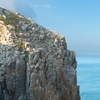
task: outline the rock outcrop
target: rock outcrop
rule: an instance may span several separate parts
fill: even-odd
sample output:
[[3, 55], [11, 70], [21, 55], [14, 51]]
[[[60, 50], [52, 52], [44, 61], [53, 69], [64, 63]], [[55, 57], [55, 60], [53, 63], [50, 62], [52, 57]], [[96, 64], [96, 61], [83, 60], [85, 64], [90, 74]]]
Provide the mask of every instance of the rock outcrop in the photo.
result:
[[75, 56], [75, 52], [67, 50], [67, 46], [66, 43], [65, 38], [56, 32], [54, 31], [49, 30], [37, 24], [30, 19], [28, 19], [23, 16], [19, 14], [15, 14], [5, 9], [1, 8], [0, 9], [0, 100], [80, 100], [79, 91], [79, 86], [77, 86], [77, 81], [76, 70], [77, 64]]

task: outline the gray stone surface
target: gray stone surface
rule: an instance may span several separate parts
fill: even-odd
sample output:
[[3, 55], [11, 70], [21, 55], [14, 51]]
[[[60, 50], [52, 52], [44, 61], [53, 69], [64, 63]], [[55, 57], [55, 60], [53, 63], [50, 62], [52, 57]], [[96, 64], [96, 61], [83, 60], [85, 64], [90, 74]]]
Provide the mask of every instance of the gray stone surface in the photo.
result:
[[79, 90], [79, 86], [77, 86], [77, 81], [76, 70], [77, 64], [75, 54], [73, 51], [67, 50], [67, 45], [64, 37], [57, 33], [57, 32], [49, 30], [37, 24], [30, 19], [27, 19], [19, 14], [15, 14], [9, 11], [2, 8], [0, 8], [0, 100], [80, 100]]

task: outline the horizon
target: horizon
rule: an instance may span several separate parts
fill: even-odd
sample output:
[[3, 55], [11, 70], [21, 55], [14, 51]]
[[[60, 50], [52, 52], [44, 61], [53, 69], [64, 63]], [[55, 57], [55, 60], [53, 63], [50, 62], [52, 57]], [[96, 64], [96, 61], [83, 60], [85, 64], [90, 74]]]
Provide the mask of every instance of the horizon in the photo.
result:
[[65, 0], [63, 1], [59, 0], [59, 2], [56, 0], [55, 1], [51, 0], [45, 1], [47, 0], [41, 0], [43, 1], [37, 0], [30, 0], [30, 2], [27, 0], [26, 1], [22, 0], [10, 0], [8, 3], [7, 0], [2, 0], [4, 1], [0, 1], [0, 6], [12, 11], [16, 13], [20, 13], [21, 14], [28, 18], [30, 17], [34, 21], [39, 24], [51, 30], [55, 30], [56, 31], [65, 37], [67, 42], [68, 48], [69, 49], [75, 51], [77, 55], [81, 54], [96, 55], [100, 54], [100, 38], [99, 40], [100, 34], [100, 15], [99, 11], [100, 7], [99, 5], [100, 1], [98, 0], [80, 0], [70, 0]]

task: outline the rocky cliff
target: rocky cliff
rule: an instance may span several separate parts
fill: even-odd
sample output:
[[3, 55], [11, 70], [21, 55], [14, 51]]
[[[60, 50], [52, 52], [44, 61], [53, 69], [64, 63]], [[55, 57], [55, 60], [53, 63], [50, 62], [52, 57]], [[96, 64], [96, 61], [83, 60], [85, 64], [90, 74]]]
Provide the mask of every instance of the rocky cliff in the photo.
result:
[[30, 19], [28, 19], [23, 16], [19, 14], [15, 14], [5, 9], [1, 8], [0, 9], [0, 100], [80, 100], [79, 92], [79, 88], [77, 85], [76, 68], [77, 64], [75, 56], [75, 52], [67, 50], [67, 47], [66, 43], [65, 38], [56, 32], [54, 31], [49, 30], [37, 24]]

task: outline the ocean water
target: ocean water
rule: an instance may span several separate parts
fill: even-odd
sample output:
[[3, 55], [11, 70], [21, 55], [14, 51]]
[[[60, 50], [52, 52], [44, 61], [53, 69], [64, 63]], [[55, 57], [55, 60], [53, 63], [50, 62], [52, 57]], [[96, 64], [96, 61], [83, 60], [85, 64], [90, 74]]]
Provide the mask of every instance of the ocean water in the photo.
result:
[[78, 61], [77, 70], [77, 76], [78, 84], [80, 87], [80, 92], [81, 100], [100, 100], [100, 56], [90, 56], [90, 55], [88, 56], [84, 55], [86, 56], [81, 55], [83, 56], [77, 56], [77, 63]]

